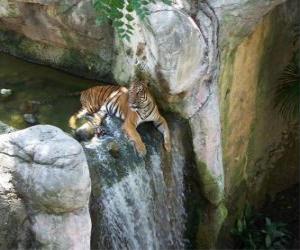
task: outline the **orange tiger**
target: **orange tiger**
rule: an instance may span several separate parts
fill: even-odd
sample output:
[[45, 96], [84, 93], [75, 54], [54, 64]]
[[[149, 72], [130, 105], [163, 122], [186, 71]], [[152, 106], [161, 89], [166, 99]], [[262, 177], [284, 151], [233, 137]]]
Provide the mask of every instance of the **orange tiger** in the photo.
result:
[[152, 121], [158, 130], [163, 134], [164, 140], [164, 147], [169, 153], [171, 149], [170, 132], [166, 120], [160, 115], [158, 108], [145, 83], [140, 81], [133, 81], [129, 88], [110, 85], [104, 86], [96, 86], [83, 91], [82, 90], [80, 100], [83, 108], [69, 119], [69, 126], [74, 129], [76, 129], [76, 123], [78, 119], [85, 117], [89, 120], [89, 124], [85, 124], [76, 130], [77, 135], [78, 134], [83, 131], [90, 131], [87, 133], [94, 133], [99, 126], [106, 115], [120, 117], [124, 122], [122, 128], [125, 133], [134, 144], [136, 149], [140, 155], [146, 155], [146, 149], [145, 145], [142, 141], [140, 136], [136, 129], [138, 125], [144, 122]]

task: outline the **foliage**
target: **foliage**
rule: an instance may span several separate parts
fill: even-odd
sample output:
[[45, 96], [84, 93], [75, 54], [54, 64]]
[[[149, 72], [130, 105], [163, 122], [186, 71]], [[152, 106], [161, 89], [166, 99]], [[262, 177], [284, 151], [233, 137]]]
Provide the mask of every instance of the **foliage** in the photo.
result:
[[288, 120], [292, 120], [299, 117], [300, 113], [300, 75], [299, 68], [296, 57], [286, 66], [280, 77], [278, 84], [275, 90], [274, 106], [280, 113], [283, 118]]
[[[117, 33], [121, 39], [125, 39], [129, 41], [130, 37], [133, 33], [133, 28], [132, 23], [134, 19], [133, 13], [135, 12], [137, 16], [143, 20], [150, 14], [149, 8], [149, 4], [158, 2], [159, 0], [92, 0], [93, 6], [97, 14], [96, 23], [101, 24], [105, 22], [111, 21], [114, 28], [116, 29]], [[171, 4], [171, 0], [160, 0], [169, 6]]]
[[300, 36], [300, 25], [294, 25], [292, 29], [293, 37], [293, 44], [294, 50], [292, 59], [289, 63], [284, 69], [279, 78], [275, 91], [274, 106], [279, 112], [283, 118], [290, 121], [299, 118], [300, 114], [300, 73], [299, 66], [300, 54], [299, 50]]
[[231, 232], [234, 238], [235, 242], [235, 247], [238, 249], [285, 249], [291, 238], [291, 234], [287, 230], [285, 224], [281, 223], [272, 222], [270, 218], [264, 217], [260, 214], [256, 213], [255, 215], [253, 208], [247, 205], [243, 213], [242, 217], [237, 220], [234, 228]]

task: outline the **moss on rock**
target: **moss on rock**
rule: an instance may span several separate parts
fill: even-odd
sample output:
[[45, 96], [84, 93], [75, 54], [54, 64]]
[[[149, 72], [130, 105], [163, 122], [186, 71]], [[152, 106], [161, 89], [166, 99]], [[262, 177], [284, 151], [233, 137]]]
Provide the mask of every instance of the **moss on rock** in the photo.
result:
[[207, 200], [209, 200], [212, 204], [217, 205], [223, 200], [224, 196], [224, 192], [220, 184], [222, 176], [215, 176], [210, 172], [205, 163], [199, 160], [196, 163], [197, 169], [199, 174], [203, 192]]

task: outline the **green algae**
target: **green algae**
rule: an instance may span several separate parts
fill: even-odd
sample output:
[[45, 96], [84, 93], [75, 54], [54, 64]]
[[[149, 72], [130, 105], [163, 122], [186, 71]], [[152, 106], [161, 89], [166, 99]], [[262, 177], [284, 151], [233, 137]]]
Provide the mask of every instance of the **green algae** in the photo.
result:
[[201, 182], [203, 193], [207, 200], [209, 200], [212, 204], [217, 205], [223, 200], [224, 196], [224, 191], [221, 187], [222, 177], [220, 176], [215, 176], [210, 172], [205, 163], [199, 160], [196, 162], [197, 170], [198, 171], [201, 181]]
[[202, 215], [200, 219], [199, 225], [200, 225], [198, 230], [197, 239], [198, 244], [197, 245], [199, 249], [215, 249], [215, 245], [220, 231], [223, 224], [226, 218], [227, 218], [228, 212], [224, 204], [220, 203], [217, 207], [214, 207], [210, 205], [202, 210]]

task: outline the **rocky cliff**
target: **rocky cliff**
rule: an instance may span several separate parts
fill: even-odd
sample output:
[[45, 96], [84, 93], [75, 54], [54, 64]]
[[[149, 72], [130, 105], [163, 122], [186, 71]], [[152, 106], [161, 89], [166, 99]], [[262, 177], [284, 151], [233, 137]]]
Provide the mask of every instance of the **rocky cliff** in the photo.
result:
[[[213, 247], [226, 217], [234, 219], [237, 206], [230, 204], [237, 204], [240, 209], [251, 193], [253, 187], [257, 187], [256, 194], [265, 188], [264, 183], [270, 171], [261, 171], [256, 162], [268, 162], [265, 155], [272, 145], [276, 147], [280, 141], [269, 139], [265, 141], [259, 138], [272, 130], [278, 139], [286, 126], [283, 121], [269, 130], [269, 122], [276, 116], [270, 107], [270, 103], [266, 100], [277, 76], [272, 71], [280, 72], [289, 59], [290, 37], [284, 42], [276, 42], [277, 37], [284, 40], [286, 32], [296, 20], [297, 1], [272, 0], [190, 1], [174, 1], [172, 6], [158, 4], [150, 6], [150, 14], [146, 22], [135, 19], [134, 34], [129, 43], [113, 37], [113, 32], [110, 26], [95, 26], [94, 21], [94, 14], [89, 1], [2, 1], [0, 8], [0, 49], [32, 61], [48, 64], [79, 74], [100, 79], [108, 78], [113, 79], [120, 84], [126, 85], [134, 73], [135, 64], [140, 63], [145, 65], [150, 86], [161, 108], [172, 117], [180, 117], [188, 122], [191, 133], [192, 153], [199, 177], [198, 181], [201, 188], [201, 196], [205, 197], [205, 204], [198, 225], [198, 246], [205, 248]], [[282, 173], [282, 167], [277, 172]], [[262, 199], [267, 192], [263, 192]]]

